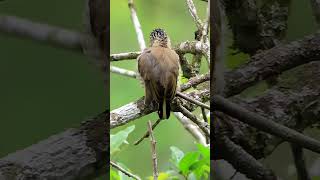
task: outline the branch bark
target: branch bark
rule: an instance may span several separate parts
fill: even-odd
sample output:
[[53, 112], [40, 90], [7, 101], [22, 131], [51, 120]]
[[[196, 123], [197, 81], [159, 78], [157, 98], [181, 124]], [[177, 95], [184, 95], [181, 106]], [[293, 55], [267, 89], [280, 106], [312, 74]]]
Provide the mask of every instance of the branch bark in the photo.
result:
[[41, 23], [37, 23], [24, 19], [11, 16], [0, 16], [0, 31], [8, 34], [24, 38], [32, 39], [33, 40], [46, 43], [52, 45], [56, 47], [60, 47], [74, 51], [78, 52], [82, 50], [82, 43], [84, 34], [79, 33], [74, 31], [66, 30], [62, 28], [48, 25]]
[[[318, 82], [320, 81], [320, 62], [316, 61], [295, 68], [282, 74], [277, 86], [265, 91], [264, 93], [259, 96], [252, 97], [249, 99], [245, 100], [238, 96], [230, 97], [230, 100], [238, 105], [269, 119], [299, 132], [310, 126], [317, 124], [320, 116], [319, 105], [320, 99], [320, 86]], [[268, 156], [278, 145], [284, 141], [284, 139], [275, 136], [271, 136], [237, 120], [228, 116], [224, 116], [225, 122], [229, 122], [229, 129], [227, 133], [229, 138], [233, 141], [238, 144], [250, 154], [259, 159]], [[216, 106], [212, 105], [213, 109]]]
[[306, 63], [320, 60], [320, 31], [314, 34], [306, 37], [301, 40], [292, 42], [288, 44], [282, 45], [277, 46], [269, 50], [267, 50], [256, 55], [249, 59], [247, 63], [234, 70], [225, 73], [226, 86], [224, 94], [228, 97], [234, 95], [238, 94], [247, 88], [262, 80], [264, 80], [272, 76], [278, 75], [285, 71]]
[[[144, 101], [144, 97], [143, 97], [138, 100], [127, 104], [123, 106], [111, 111], [110, 118], [110, 127], [111, 129], [116, 127], [121, 126], [131, 121], [156, 111], [156, 108], [151, 106], [145, 106]], [[196, 100], [203, 102], [203, 100], [209, 100], [207, 99], [203, 99], [203, 96], [209, 97], [209, 92], [208, 90], [204, 90], [197, 93], [188, 93], [187, 95]], [[196, 107], [190, 106], [194, 108]]]
[[83, 122], [79, 128], [72, 128], [48, 138], [23, 150], [18, 151], [0, 159], [0, 177], [7, 179], [83, 179], [95, 177], [106, 173], [106, 168], [109, 169], [106, 159], [109, 154], [109, 133], [108, 129], [109, 123], [107, 123], [108, 112], [105, 111], [94, 118]]
[[130, 10], [131, 16], [132, 21], [134, 26], [137, 37], [137, 38], [140, 48], [141, 51], [145, 49], [146, 48], [146, 44], [145, 43], [143, 34], [141, 26], [137, 15], [135, 6], [134, 5], [133, 0], [128, 0], [128, 5]]

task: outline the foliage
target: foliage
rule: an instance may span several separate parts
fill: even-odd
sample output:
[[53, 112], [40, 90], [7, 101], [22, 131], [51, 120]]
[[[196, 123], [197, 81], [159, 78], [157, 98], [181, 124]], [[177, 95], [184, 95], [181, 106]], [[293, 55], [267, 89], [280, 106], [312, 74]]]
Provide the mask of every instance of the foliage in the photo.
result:
[[135, 125], [127, 127], [125, 130], [120, 131], [117, 133], [113, 135], [113, 134], [110, 135], [110, 139], [111, 145], [110, 144], [111, 149], [110, 154], [113, 155], [120, 150], [120, 146], [123, 144], [129, 144], [126, 139], [127, 139], [128, 135], [135, 129]]
[[[171, 165], [169, 170], [161, 172], [159, 172], [158, 180], [178, 180], [181, 176], [187, 179], [193, 180], [200, 179], [206, 179], [209, 177], [210, 169], [210, 151], [209, 147], [206, 147], [201, 144], [196, 144], [198, 150], [194, 151], [185, 153], [177, 147], [173, 146], [170, 147], [171, 153], [171, 157], [169, 161]], [[111, 135], [111, 156], [120, 151], [121, 151], [124, 144], [128, 144], [127, 139], [130, 133], [134, 131], [135, 125], [127, 127], [127, 128], [116, 133]], [[110, 168], [110, 180], [127, 180], [132, 179], [127, 176], [121, 172], [113, 168]], [[127, 165], [117, 162], [122, 168], [129, 172], [131, 170], [125, 166]], [[148, 179], [153, 180], [153, 176], [149, 176]]]

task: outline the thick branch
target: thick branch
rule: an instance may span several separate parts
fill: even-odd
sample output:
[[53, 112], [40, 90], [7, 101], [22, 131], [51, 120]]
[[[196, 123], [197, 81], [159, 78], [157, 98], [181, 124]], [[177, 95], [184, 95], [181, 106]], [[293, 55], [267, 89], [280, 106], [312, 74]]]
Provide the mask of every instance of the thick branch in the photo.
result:
[[265, 168], [261, 163], [249, 154], [246, 152], [239, 146], [230, 140], [229, 138], [222, 136], [217, 142], [219, 143], [214, 145], [219, 146], [219, 152], [220, 150], [223, 157], [223, 159], [224, 159], [230, 163], [236, 169], [241, 173], [245, 174], [248, 178], [258, 180], [275, 180], [277, 179], [273, 172], [269, 169]]
[[[316, 61], [303, 65], [284, 73], [280, 78], [278, 85], [264, 92], [262, 95], [245, 100], [237, 96], [230, 98], [231, 101], [248, 110], [256, 113], [263, 117], [267, 117], [269, 122], [271, 120], [299, 132], [315, 124], [317, 124], [320, 117], [319, 104], [320, 106], [320, 62]], [[225, 116], [225, 122], [229, 122], [232, 126], [228, 135], [233, 141], [242, 146], [245, 150], [258, 159], [268, 156], [284, 139], [276, 136], [272, 136], [237, 120], [228, 116]], [[314, 141], [311, 140], [308, 148], [311, 148], [317, 151], [317, 145], [312, 146]], [[245, 117], [241, 113], [240, 118]], [[211, 107], [215, 109], [214, 105]]]
[[[145, 106], [144, 101], [144, 97], [143, 97], [138, 100], [127, 104], [123, 106], [111, 111], [110, 118], [110, 127], [111, 129], [125, 124], [130, 122], [130, 121], [134, 120], [151, 113], [157, 110], [155, 109], [157, 108], [150, 106]], [[192, 93], [186, 94], [192, 98], [197, 100], [203, 102], [202, 96], [205, 95], [206, 97], [209, 93], [208, 89], [203, 91], [198, 92], [200, 93]]]
[[294, 144], [291, 144], [291, 148], [293, 156], [294, 162], [295, 162], [296, 170], [298, 178], [298, 180], [311, 180], [311, 179], [308, 173], [305, 162], [304, 157], [303, 148]]
[[47, 139], [42, 141], [27, 148], [8, 155], [0, 160], [0, 175], [5, 179], [85, 179], [95, 177], [106, 173], [107, 164], [107, 155], [109, 155], [109, 144], [108, 139], [109, 135], [107, 119], [108, 115], [108, 112], [104, 112], [93, 119], [83, 122], [79, 128], [71, 128], [58, 134], [52, 136]]
[[84, 34], [79, 33], [72, 31], [63, 29], [59, 27], [51, 26], [44, 24], [32, 22], [28, 20], [11, 16], [0, 16], [0, 31], [8, 34], [30, 39], [38, 41], [47, 43], [51, 45], [68, 49], [75, 51], [82, 51], [82, 43]]
[[229, 72], [225, 73], [226, 86], [225, 93], [226, 97], [238, 94], [247, 88], [262, 80], [266, 79], [272, 76], [278, 75], [282, 72], [298, 66], [312, 61], [316, 61], [320, 60], [320, 31], [299, 41], [295, 41], [285, 45], [280, 45], [269, 50], [267, 50], [252, 57], [249, 62], [234, 70]]
[[[84, 42], [87, 44], [95, 44], [92, 42], [85, 42], [90, 40], [91, 38], [87, 37], [85, 34], [45, 24], [33, 22], [32, 21], [16, 17], [8, 16], [0, 16], [0, 31], [11, 35], [30, 39], [44, 43], [50, 44], [56, 47], [65, 48], [78, 52], [82, 52]], [[174, 49], [176, 52], [181, 54], [190, 53], [194, 54], [201, 53], [206, 54], [209, 50], [209, 46], [198, 41], [187, 41], [179, 44]], [[110, 61], [117, 61], [131, 59], [136, 59], [140, 54], [140, 50], [135, 52], [130, 52], [115, 54], [110, 54]]]
[[287, 141], [291, 142], [318, 153], [320, 153], [320, 142], [312, 138], [306, 136], [291, 129], [276, 123], [264, 117], [250, 111], [218, 95], [213, 95], [213, 105], [215, 109], [223, 112], [239, 120], [263, 131], [282, 138]]

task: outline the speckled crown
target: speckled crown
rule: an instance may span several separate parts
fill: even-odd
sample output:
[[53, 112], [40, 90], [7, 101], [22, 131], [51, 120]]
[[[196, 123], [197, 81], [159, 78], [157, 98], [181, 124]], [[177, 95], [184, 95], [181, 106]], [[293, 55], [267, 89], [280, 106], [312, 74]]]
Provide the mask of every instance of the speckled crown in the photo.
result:
[[159, 39], [163, 39], [163, 40], [167, 39], [167, 35], [165, 31], [163, 29], [157, 28], [158, 29], [154, 29], [150, 34], [150, 39], [152, 40]]

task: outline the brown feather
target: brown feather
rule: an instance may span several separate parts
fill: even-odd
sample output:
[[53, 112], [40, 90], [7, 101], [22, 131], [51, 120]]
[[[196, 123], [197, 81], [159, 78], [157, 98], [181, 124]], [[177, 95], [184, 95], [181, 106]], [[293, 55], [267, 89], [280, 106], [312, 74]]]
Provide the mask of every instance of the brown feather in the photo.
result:
[[[138, 58], [138, 70], [141, 76], [144, 81], [146, 90], [145, 91], [145, 103], [150, 104], [153, 100], [160, 106], [162, 106], [164, 101], [168, 103], [165, 104], [170, 108], [170, 104], [175, 95], [177, 87], [177, 81], [179, 73], [179, 56], [171, 49], [163, 47], [152, 47], [145, 50]], [[159, 107], [159, 112], [160, 119], [162, 115], [160, 111], [164, 109]], [[165, 116], [168, 117], [168, 115]]]

